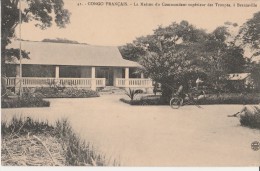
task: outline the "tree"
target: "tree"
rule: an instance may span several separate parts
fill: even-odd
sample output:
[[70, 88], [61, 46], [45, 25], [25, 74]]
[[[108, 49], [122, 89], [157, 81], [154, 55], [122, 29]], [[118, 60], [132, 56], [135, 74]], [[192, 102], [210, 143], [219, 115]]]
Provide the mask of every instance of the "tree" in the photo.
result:
[[244, 71], [244, 67], [246, 62], [244, 57], [243, 54], [244, 53], [243, 49], [240, 48], [235, 46], [230, 46], [232, 47], [227, 47], [227, 48], [223, 57], [223, 64], [224, 68], [227, 73], [240, 73]]
[[250, 69], [251, 76], [255, 85], [255, 89], [259, 92], [260, 92], [260, 63], [256, 64], [258, 63], [252, 63], [252, 67]]
[[183, 21], [179, 23], [173, 23], [166, 27], [160, 27], [155, 30], [153, 35], [145, 37], [138, 38], [135, 43], [138, 44], [145, 49], [146, 53], [138, 62], [144, 67], [144, 72], [151, 78], [157, 82], [162, 84], [163, 97], [167, 100], [171, 94], [172, 88], [177, 88], [181, 83], [187, 90], [192, 79], [195, 84], [196, 77], [199, 77], [204, 72], [203, 65], [204, 63], [203, 58], [201, 55], [201, 43], [206, 39], [206, 34], [204, 30], [197, 29], [186, 21]]
[[251, 76], [255, 85], [255, 87], [259, 92], [260, 88], [260, 64], [252, 61], [251, 59], [254, 57], [260, 56], [260, 11], [253, 15], [253, 18], [250, 19], [241, 26], [239, 32], [238, 36], [236, 37], [238, 42], [240, 42], [244, 48], [250, 48], [251, 52], [253, 52], [251, 57], [248, 59], [247, 63], [246, 72], [250, 72], [251, 74]]
[[141, 47], [134, 44], [129, 43], [124, 46], [120, 46], [119, 49], [120, 53], [121, 53], [123, 58], [129, 60], [134, 61], [138, 61], [144, 54], [145, 56], [145, 50]]
[[[131, 44], [124, 47], [124, 51], [128, 54], [137, 54], [139, 63], [143, 66], [144, 72], [155, 81], [162, 84], [163, 95], [170, 95], [169, 85], [176, 89], [181, 84], [187, 89], [195, 84], [195, 80], [199, 77], [208, 83], [212, 87], [219, 87], [222, 79], [227, 73], [238, 72], [242, 72], [245, 61], [243, 57], [243, 50], [234, 44], [234, 40], [230, 38], [231, 35], [226, 26], [217, 27], [212, 33], [207, 33], [203, 30], [197, 28], [186, 21], [183, 21], [179, 23], [173, 23], [166, 27], [158, 27], [154, 32], [154, 34], [138, 38]], [[139, 51], [131, 47], [136, 47], [140, 49]], [[138, 53], [140, 52], [145, 52], [145, 54]]]
[[[215, 89], [223, 89], [226, 83], [224, 82], [226, 81], [225, 76], [230, 73], [240, 73], [244, 71], [245, 59], [243, 55], [244, 52], [243, 49], [235, 45], [235, 41], [233, 33], [232, 34], [227, 25], [221, 26], [216, 28], [213, 32], [208, 34], [206, 41], [202, 42], [203, 43], [201, 47], [202, 49], [202, 56], [204, 56], [205, 64], [208, 66], [204, 67], [207, 76], [209, 85]], [[232, 26], [236, 27], [236, 24], [232, 24]]]
[[253, 15], [253, 18], [249, 19], [246, 23], [244, 23], [240, 29], [239, 34], [237, 37], [237, 39], [242, 41], [243, 46], [247, 46], [253, 50], [254, 52], [252, 56], [252, 57], [260, 55], [260, 12], [258, 12]]
[[[11, 57], [17, 57], [19, 60], [19, 49], [7, 49], [7, 45], [11, 43], [11, 39], [15, 37], [15, 30], [19, 23], [19, 15], [20, 11], [19, 6], [19, 2], [22, 2], [24, 7], [21, 11], [21, 21], [26, 23], [34, 20], [36, 22], [35, 26], [41, 29], [45, 29], [51, 26], [54, 21], [58, 27], [63, 28], [70, 22], [70, 12], [66, 9], [64, 9], [64, 4], [63, 0], [3, 0], [1, 3], [1, 14], [2, 18], [1, 23], [2, 27], [1, 32], [1, 72], [2, 80], [2, 94], [5, 90], [3, 81], [6, 74], [5, 60], [11, 60]], [[22, 51], [22, 58], [29, 58], [29, 52]]]

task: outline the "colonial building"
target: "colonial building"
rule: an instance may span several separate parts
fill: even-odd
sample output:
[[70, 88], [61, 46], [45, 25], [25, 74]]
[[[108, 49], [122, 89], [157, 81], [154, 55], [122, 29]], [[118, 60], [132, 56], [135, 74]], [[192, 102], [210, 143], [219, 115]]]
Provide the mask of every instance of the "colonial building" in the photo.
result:
[[[50, 86], [53, 84], [58, 84], [66, 87], [89, 88], [93, 90], [107, 86], [112, 86], [126, 88], [148, 88], [152, 87], [152, 81], [146, 77], [145, 79], [143, 74], [136, 71], [141, 67], [138, 63], [123, 59], [117, 47], [103, 46], [95, 46], [83, 44], [54, 43], [48, 42], [41, 42], [21, 41], [21, 48], [29, 53], [30, 59], [22, 59], [22, 77], [20, 78], [20, 67], [19, 62], [15, 57], [12, 61], [7, 61], [7, 87], [15, 87], [19, 86], [19, 81], [21, 80], [23, 87], [43, 87]], [[19, 41], [15, 41], [7, 47], [10, 48], [19, 48]]]

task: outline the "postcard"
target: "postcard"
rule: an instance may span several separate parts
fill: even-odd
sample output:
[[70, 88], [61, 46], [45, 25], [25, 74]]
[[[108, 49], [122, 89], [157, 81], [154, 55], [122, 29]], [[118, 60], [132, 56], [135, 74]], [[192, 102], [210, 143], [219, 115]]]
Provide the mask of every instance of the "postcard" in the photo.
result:
[[103, 166], [112, 167], [258, 167], [260, 163], [260, 29], [260, 1], [256, 0], [81, 0], [4, 0], [2, 3], [1, 62], [1, 164], [3, 169], [7, 170], [13, 166], [50, 166], [82, 166], [79, 168]]

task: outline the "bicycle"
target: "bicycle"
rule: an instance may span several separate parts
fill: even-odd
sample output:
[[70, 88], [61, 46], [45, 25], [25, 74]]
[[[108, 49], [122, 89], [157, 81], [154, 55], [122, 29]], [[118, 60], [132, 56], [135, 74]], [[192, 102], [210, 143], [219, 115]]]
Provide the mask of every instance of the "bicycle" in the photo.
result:
[[[185, 98], [183, 98], [175, 94], [173, 94], [171, 99], [170, 100], [170, 105], [172, 109], [177, 109], [184, 105], [193, 104], [197, 107], [199, 108], [203, 108], [201, 106], [197, 104], [197, 101], [200, 99], [197, 97], [195, 97], [195, 95], [191, 93], [188, 94], [187, 93]], [[203, 91], [204, 95], [205, 97], [205, 94]]]

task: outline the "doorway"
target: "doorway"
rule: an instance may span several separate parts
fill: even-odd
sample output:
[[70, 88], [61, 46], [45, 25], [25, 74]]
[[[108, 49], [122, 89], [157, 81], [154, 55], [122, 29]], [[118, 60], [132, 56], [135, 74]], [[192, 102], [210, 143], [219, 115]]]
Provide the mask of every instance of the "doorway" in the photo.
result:
[[100, 67], [97, 71], [97, 78], [105, 78], [106, 80], [105, 85], [108, 86], [112, 86], [113, 84], [113, 69], [111, 68], [104, 67]]

